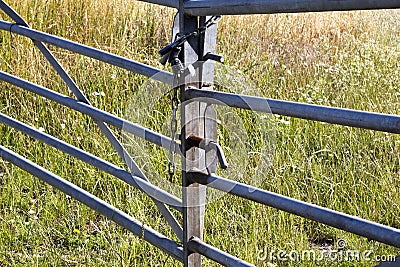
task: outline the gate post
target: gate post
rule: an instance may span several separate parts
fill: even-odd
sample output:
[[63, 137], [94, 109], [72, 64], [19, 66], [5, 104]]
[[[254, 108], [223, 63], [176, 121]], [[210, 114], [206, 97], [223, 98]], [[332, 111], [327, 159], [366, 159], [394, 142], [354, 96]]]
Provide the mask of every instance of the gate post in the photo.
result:
[[[190, 181], [185, 173], [191, 170], [202, 173], [215, 172], [216, 164], [216, 158], [215, 151], [205, 151], [201, 149], [193, 147], [189, 148], [186, 141], [189, 136], [194, 135], [211, 140], [216, 141], [216, 115], [213, 107], [198, 101], [183, 104], [184, 92], [191, 86], [202, 89], [204, 79], [208, 83], [213, 82], [214, 70], [214, 62], [209, 61], [195, 68], [194, 75], [185, 76], [181, 90], [181, 132], [182, 155], [182, 180], [183, 224], [184, 238], [183, 236], [184, 259], [184, 267], [201, 267], [201, 256], [197, 253], [191, 253], [188, 249], [187, 242], [193, 237], [197, 237], [203, 240], [204, 219], [206, 195], [206, 186], [196, 183]], [[216, 34], [217, 24], [210, 27], [203, 33], [188, 39], [183, 45], [183, 50], [181, 54], [181, 60], [185, 67], [197, 61], [203, 61], [203, 57], [209, 52], [215, 52], [216, 42]], [[188, 16], [184, 13], [183, 6], [184, 0], [180, 0], [179, 15], [179, 30], [180, 34], [184, 34], [195, 31], [207, 21], [208, 17], [194, 17]]]

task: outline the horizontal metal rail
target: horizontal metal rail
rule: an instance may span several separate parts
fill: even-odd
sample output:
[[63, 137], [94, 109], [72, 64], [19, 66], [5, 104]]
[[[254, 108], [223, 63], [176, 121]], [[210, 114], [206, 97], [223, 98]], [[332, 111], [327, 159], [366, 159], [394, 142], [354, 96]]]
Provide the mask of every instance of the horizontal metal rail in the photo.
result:
[[[6, 82], [31, 92], [39, 95], [87, 115], [93, 118], [107, 123], [157, 145], [168, 149], [170, 148], [171, 138], [162, 135], [139, 125], [118, 117], [109, 113], [82, 102], [76, 100], [38, 85], [1, 71], [0, 72], [0, 79]], [[175, 149], [178, 153], [180, 150], [180, 144], [175, 141]]]
[[186, 14], [194, 16], [225, 15], [261, 14], [286, 13], [311, 12], [334, 11], [364, 10], [377, 9], [391, 9], [400, 8], [400, 0], [189, 0], [184, 2], [184, 10]]
[[116, 177], [138, 189], [153, 198], [163, 203], [165, 203], [171, 206], [175, 209], [182, 212], [182, 203], [180, 199], [157, 187], [149, 182], [134, 176], [128, 172], [110, 163], [87, 152], [71, 145], [52, 136], [42, 132], [19, 121], [9, 117], [4, 114], [0, 113], [0, 122], [5, 124], [28, 135], [68, 154], [104, 171]]
[[[66, 71], [49, 50], [42, 42], [35, 40], [32, 41], [38, 48], [51, 65], [63, 80], [78, 100], [90, 105], [89, 101]], [[103, 122], [95, 120], [95, 122], [105, 136], [116, 151], [125, 162], [133, 174], [144, 180], [149, 181], [129, 154], [116, 137], [108, 126]], [[182, 242], [183, 234], [183, 230], [172, 213], [168, 209], [165, 205], [153, 199], [155, 204], [168, 223]], [[4, 12], [19, 25], [29, 28], [29, 26], [25, 20], [14, 10], [7, 4], [3, 1], [0, 1], [0, 9]]]
[[0, 157], [10, 162], [54, 187], [103, 215], [130, 231], [134, 234], [142, 238], [151, 244], [159, 248], [181, 262], [183, 262], [183, 250], [181, 246], [172, 240], [168, 239], [167, 237], [144, 225], [127, 214], [109, 204], [72, 183], [54, 174], [23, 157], [0, 145]]
[[123, 57], [107, 52], [81, 44], [59, 37], [42, 32], [20, 25], [0, 20], [0, 29], [24, 36], [35, 40], [53, 45], [67, 50], [73, 52], [90, 57], [109, 64], [137, 73], [168, 84], [172, 84], [173, 79], [173, 75], [170, 73]]
[[212, 260], [225, 266], [234, 267], [253, 267], [255, 266], [242, 260], [230, 254], [220, 250], [210, 245], [205, 243], [196, 237], [192, 237], [187, 244], [189, 250], [200, 254]]
[[315, 221], [349, 232], [399, 248], [400, 248], [400, 230], [356, 217], [312, 204], [291, 198], [234, 181], [213, 175], [207, 175], [195, 172], [186, 173], [190, 180], [210, 187], [218, 190], [263, 204], [272, 207]]
[[205, 98], [201, 101], [211, 102], [217, 104], [223, 103], [229, 106], [239, 108], [282, 115], [287, 116], [336, 124], [393, 133], [400, 134], [400, 116], [387, 114], [361, 111], [302, 103], [250, 96], [244, 95], [225, 93], [214, 91], [191, 89], [184, 92], [186, 100], [197, 98]]
[[163, 6], [175, 8], [179, 8], [179, 0], [138, 0], [140, 1], [150, 3], [161, 5]]

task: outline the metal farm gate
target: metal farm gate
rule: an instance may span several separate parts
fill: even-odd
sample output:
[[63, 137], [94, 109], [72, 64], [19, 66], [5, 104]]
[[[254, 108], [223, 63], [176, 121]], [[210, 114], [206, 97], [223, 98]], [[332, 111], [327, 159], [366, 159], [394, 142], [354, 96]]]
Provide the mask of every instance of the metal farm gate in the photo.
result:
[[[116, 151], [124, 160], [130, 172], [38, 130], [0, 112], [0, 122], [73, 156], [122, 180], [149, 195], [181, 243], [173, 241], [91, 194], [8, 149], [0, 145], [1, 157], [62, 191], [161, 249], [188, 267], [201, 266], [201, 255], [227, 266], [254, 266], [202, 241], [204, 220], [206, 186], [281, 210], [399, 248], [400, 244], [400, 230], [277, 194], [215, 175], [218, 160], [221, 167], [226, 168], [225, 158], [216, 139], [215, 112], [207, 106], [222, 103], [228, 106], [336, 124], [400, 134], [400, 116], [337, 108], [212, 91], [203, 81], [213, 81], [214, 61], [220, 61], [221, 57], [215, 54], [217, 29], [217, 23], [221, 15], [263, 14], [400, 8], [400, 0], [333, 0], [175, 0], [142, 0], [156, 4], [176, 8], [178, 13], [174, 26], [178, 34], [171, 44], [159, 51], [172, 66], [174, 73], [166, 72], [122, 57], [32, 29], [9, 5], [0, 0], [0, 7], [14, 22], [0, 21], [0, 29], [30, 38], [67, 85], [76, 98], [71, 98], [7, 73], [0, 70], [0, 80], [21, 88], [92, 117]], [[83, 93], [47, 48], [45, 43], [105, 62], [118, 67], [156, 79], [174, 88], [173, 108], [175, 117], [178, 103], [185, 103], [181, 110], [181, 132], [179, 136], [176, 116], [171, 124], [172, 138], [159, 134], [134, 123], [93, 107]], [[111, 125], [172, 151], [172, 159], [175, 153], [182, 156], [182, 200], [150, 183], [126, 150], [107, 125]], [[183, 213], [183, 226], [179, 223], [171, 212], [171, 208]], [[186, 75], [187, 70], [182, 66], [191, 66], [191, 75]], [[200, 98], [207, 99], [206, 103], [196, 100]], [[172, 161], [169, 166], [172, 173], [174, 168]], [[175, 135], [181, 139], [175, 141]]]

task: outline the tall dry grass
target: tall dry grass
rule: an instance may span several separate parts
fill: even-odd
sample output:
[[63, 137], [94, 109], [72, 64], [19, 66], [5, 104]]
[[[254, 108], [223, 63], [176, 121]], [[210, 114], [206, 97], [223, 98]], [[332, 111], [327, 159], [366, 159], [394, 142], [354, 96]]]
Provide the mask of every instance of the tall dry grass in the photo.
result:
[[[228, 65], [238, 68], [255, 82], [264, 96], [305, 102], [392, 113], [399, 113], [399, 14], [396, 10], [307, 14], [238, 16], [225, 16], [219, 24], [218, 51], [223, 54]], [[274, 162], [262, 187], [269, 190], [399, 228], [399, 138], [393, 135], [283, 117], [277, 117], [276, 122], [277, 141]], [[5, 266], [137, 266], [177, 266], [174, 260], [114, 224], [8, 163], [1, 160], [0, 183], [0, 262]], [[161, 68], [157, 51], [169, 42], [173, 11], [135, 1], [119, 0], [64, 0], [15, 0], [7, 2], [24, 17], [33, 28], [57, 35]], [[319, 224], [263, 206], [227, 196], [207, 206], [205, 238], [207, 242], [260, 266], [315, 266], [315, 262], [306, 260], [299, 262], [257, 259], [267, 249], [297, 250], [333, 248], [338, 239], [346, 239], [347, 249], [372, 250], [372, 256], [398, 254], [398, 250]], [[27, 137], [1, 124], [1, 143], [123, 209], [169, 237], [174, 237], [148, 198], [110, 176]], [[90, 119], [37, 96], [1, 83], [1, 111], [119, 165], [123, 164]], [[146, 79], [139, 76], [57, 48], [50, 47], [94, 105], [123, 117], [129, 102]], [[30, 41], [3, 31], [0, 36], [0, 64], [2, 69], [65, 94], [72, 95]], [[333, 262], [328, 259], [317, 263], [322, 266], [372, 266], [369, 260]]]

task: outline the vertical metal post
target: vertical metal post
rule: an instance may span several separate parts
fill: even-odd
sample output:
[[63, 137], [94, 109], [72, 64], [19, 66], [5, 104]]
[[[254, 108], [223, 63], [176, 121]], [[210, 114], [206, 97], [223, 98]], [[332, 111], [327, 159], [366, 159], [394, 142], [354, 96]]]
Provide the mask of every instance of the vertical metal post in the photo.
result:
[[[184, 250], [184, 267], [201, 267], [201, 255], [197, 253], [191, 253], [188, 249], [187, 244], [191, 237], [203, 238], [204, 218], [206, 194], [206, 186], [196, 183], [192, 183], [186, 176], [186, 171], [195, 170], [204, 173], [208, 173], [207, 166], [214, 173], [216, 164], [215, 160], [215, 156], [205, 154], [205, 151], [194, 147], [188, 149], [186, 145], [186, 140], [190, 135], [194, 135], [210, 139], [215, 141], [216, 135], [215, 118], [215, 111], [205, 103], [197, 102], [183, 103], [181, 109], [181, 139], [183, 154], [185, 156], [182, 160], [182, 172], [183, 222], [184, 240], [183, 244]], [[216, 26], [211, 26], [205, 33], [195, 37], [190, 38], [184, 43], [181, 55], [181, 60], [186, 67], [191, 64], [202, 59], [207, 52], [214, 52], [216, 40]], [[204, 77], [208, 81], [212, 81], [213, 73], [213, 63], [208, 63], [196, 69], [194, 75], [188, 75], [191, 77], [185, 77], [181, 89], [181, 94], [189, 85], [201, 89]], [[193, 17], [187, 16], [182, 8], [185, 0], [180, 0], [179, 17], [179, 32], [183, 34], [195, 31], [200, 26], [205, 23], [206, 17]]]

